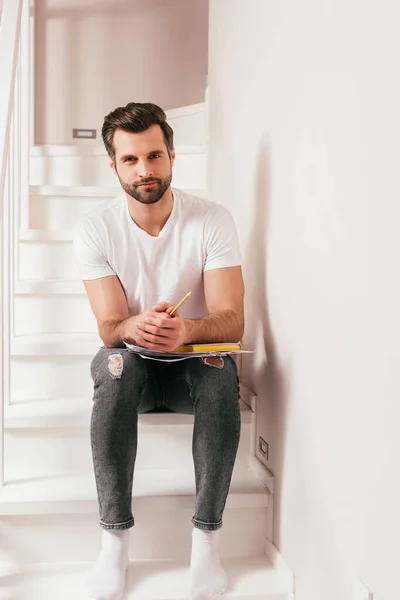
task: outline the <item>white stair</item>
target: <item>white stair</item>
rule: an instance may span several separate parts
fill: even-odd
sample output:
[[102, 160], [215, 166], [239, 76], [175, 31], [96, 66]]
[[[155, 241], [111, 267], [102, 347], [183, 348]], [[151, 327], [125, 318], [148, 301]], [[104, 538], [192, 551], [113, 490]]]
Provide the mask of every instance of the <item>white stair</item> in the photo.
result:
[[17, 281], [15, 287], [15, 292], [18, 296], [29, 295], [33, 296], [38, 295], [50, 295], [53, 297], [59, 295], [80, 295], [85, 297], [85, 290], [82, 280], [76, 280], [65, 281], [61, 280], [42, 280], [34, 279], [30, 280], [26, 279]]
[[[72, 397], [70, 398], [56, 398], [34, 399], [30, 401], [15, 402], [5, 407], [5, 425], [7, 429], [22, 429], [74, 427], [87, 427], [90, 418], [91, 408], [87, 397]], [[169, 413], [144, 413], [138, 415], [139, 426], [152, 427], [187, 425], [193, 426], [194, 419], [193, 415], [168, 412]], [[251, 408], [241, 399], [241, 416], [242, 424], [249, 424], [253, 422], [254, 414]], [[247, 395], [245, 389], [242, 385], [243, 395]]]
[[[9, 480], [0, 493], [0, 564], [27, 564], [39, 562], [95, 560], [97, 556], [100, 533], [94, 476], [92, 473], [66, 475], [58, 471], [46, 477], [32, 473], [24, 479]], [[135, 470], [132, 506], [135, 519], [135, 525], [130, 547], [131, 560], [185, 558], [190, 557], [191, 519], [194, 513], [195, 500], [194, 473], [193, 469]], [[225, 557], [258, 555], [265, 551], [265, 535], [270, 493], [248, 468], [235, 468], [224, 514], [220, 540], [220, 554]]]
[[14, 337], [12, 344], [12, 357], [23, 356], [64, 356], [68, 355], [79, 356], [89, 356], [93, 357], [102, 345], [102, 341], [98, 334], [82, 333], [49, 333], [45, 334], [21, 335]]
[[[74, 186], [56, 185], [30, 186], [30, 228], [36, 230], [56, 231], [72, 228], [81, 215], [99, 204], [120, 194], [121, 190], [117, 179], [114, 186]], [[205, 190], [200, 188], [190, 188], [186, 185], [183, 189], [190, 194], [205, 197]]]
[[[83, 146], [33, 147], [31, 154], [31, 172], [28, 227], [20, 232], [19, 256], [19, 277], [15, 285], [15, 334], [11, 347], [11, 397], [5, 409], [5, 485], [0, 490], [0, 600], [37, 600], [83, 598], [82, 583], [83, 575], [98, 555], [101, 530], [98, 524], [98, 508], [92, 462], [89, 431], [93, 391], [89, 364], [102, 344], [77, 268], [72, 246], [72, 228], [78, 217], [97, 203], [120, 193], [119, 183], [111, 172], [103, 147]], [[135, 521], [130, 548], [131, 561], [124, 600], [185, 600], [188, 581], [192, 523], [195, 504], [195, 482], [191, 447], [194, 416], [169, 412], [138, 414], [138, 449], [134, 479], [132, 505]], [[240, 600], [293, 600], [290, 582], [280, 578], [265, 553], [272, 536], [273, 476], [255, 457], [256, 397], [241, 385], [241, 438], [220, 534], [220, 555], [229, 577], [229, 588], [224, 597]], [[206, 146], [180, 145], [178, 138], [174, 185], [204, 197], [206, 187]], [[187, 107], [182, 115], [173, 113], [180, 135], [188, 132], [193, 117], [194, 134], [200, 136], [199, 107]]]
[[[91, 565], [83, 563], [40, 565], [33, 569], [29, 567], [15, 571], [11, 569], [1, 578], [4, 588], [4, 596], [0, 593], [0, 597], [15, 600], [46, 600], [50, 598], [60, 600], [86, 600], [82, 593], [82, 588], [85, 575]], [[187, 590], [189, 583], [189, 565], [187, 561], [138, 561], [131, 564], [128, 570], [124, 600], [187, 600]], [[230, 581], [227, 592], [221, 597], [231, 600], [288, 600], [287, 588], [278, 577], [273, 567], [264, 554], [253, 557], [225, 559], [221, 561]]]
[[[117, 187], [119, 183], [117, 177], [109, 165], [109, 159], [103, 147], [97, 146], [38, 146], [31, 149], [30, 165], [32, 186], [86, 186]], [[206, 178], [206, 154], [207, 150], [205, 146], [185, 146], [175, 145], [176, 156], [173, 175], [173, 186], [180, 188], [204, 189]]]
[[[82, 406], [77, 406], [76, 399], [68, 408], [66, 399], [61, 401], [56, 398], [13, 404], [5, 408], [5, 475], [8, 480], [23, 480], [31, 474], [45, 477], [57, 471], [67, 474], [80, 473], [90, 473], [92, 469], [92, 460], [89, 435], [90, 415], [92, 396], [80, 399]], [[151, 413], [138, 416], [138, 436], [139, 440], [135, 470], [156, 469], [169, 469], [172, 464], [174, 468], [191, 469], [193, 465], [191, 447], [193, 424], [193, 416], [170, 413]], [[239, 468], [247, 466], [249, 453], [251, 449], [251, 429], [253, 414], [249, 407], [242, 403], [242, 412], [245, 416], [242, 420], [240, 441], [235, 466]], [[75, 424], [68, 424], [68, 420], [64, 417], [66, 413]]]
[[[22, 231], [20, 235], [19, 262], [19, 280], [33, 279], [40, 280], [79, 280], [79, 274], [75, 257], [72, 246], [72, 228], [82, 214], [108, 199], [115, 197], [121, 192], [118, 179], [107, 184], [94, 186], [92, 180], [86, 185], [68, 186], [64, 184], [50, 185], [30, 185], [29, 212], [29, 229]], [[206, 195], [205, 163], [204, 152], [192, 156], [199, 157], [202, 163], [195, 166], [197, 187], [184, 184], [176, 185], [188, 193], [202, 197]], [[49, 165], [44, 168], [45, 173], [49, 169], [52, 174], [53, 165]], [[61, 165], [65, 164], [66, 156], [60, 156]], [[82, 157], [78, 155], [74, 157], [78, 162]], [[98, 170], [102, 172], [104, 168], [99, 165]], [[63, 173], [63, 165], [58, 167]], [[74, 176], [70, 173], [70, 182]], [[99, 158], [96, 154], [92, 158]], [[70, 149], [65, 147], [65, 151]]]
[[[57, 514], [88, 513], [95, 513], [97, 509], [95, 482], [93, 472], [74, 475], [67, 475], [63, 472], [44, 475], [37, 475], [31, 472], [23, 479], [8, 479], [0, 494], [0, 511], [1, 515], [43, 514], [47, 515], [53, 511]], [[157, 469], [135, 470], [133, 498], [133, 511], [154, 511], [158, 512], [188, 508], [194, 509], [195, 492], [194, 469], [168, 469]], [[227, 508], [260, 507], [268, 507], [268, 491], [258, 479], [254, 477], [250, 468], [236, 469], [232, 480]]]

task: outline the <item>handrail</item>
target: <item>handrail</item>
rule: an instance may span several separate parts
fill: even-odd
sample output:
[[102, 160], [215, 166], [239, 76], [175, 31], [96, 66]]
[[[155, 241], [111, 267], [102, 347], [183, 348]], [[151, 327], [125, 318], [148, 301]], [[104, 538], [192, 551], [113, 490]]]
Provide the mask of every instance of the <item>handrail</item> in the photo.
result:
[[9, 139], [14, 91], [15, 79], [17, 67], [18, 53], [18, 46], [21, 26], [22, 0], [4, 0], [3, 5], [2, 17], [0, 25], [0, 79], [1, 83], [0, 104], [0, 195], [4, 194], [4, 189]]
[[13, 264], [15, 245], [15, 201], [19, 202], [19, 191], [13, 167], [19, 150], [18, 145], [19, 139], [19, 111], [14, 109], [19, 100], [15, 94], [16, 86], [19, 90], [18, 72], [20, 53], [20, 38], [23, 0], [3, 0], [2, 15], [0, 25], [0, 168], [0, 271], [0, 305], [1, 309], [0, 322], [0, 404], [1, 416], [0, 439], [0, 488], [4, 483], [4, 409], [6, 400], [9, 400], [10, 370], [10, 349], [12, 326], [10, 319], [12, 312], [11, 304], [13, 300], [11, 296], [14, 286], [14, 275]]

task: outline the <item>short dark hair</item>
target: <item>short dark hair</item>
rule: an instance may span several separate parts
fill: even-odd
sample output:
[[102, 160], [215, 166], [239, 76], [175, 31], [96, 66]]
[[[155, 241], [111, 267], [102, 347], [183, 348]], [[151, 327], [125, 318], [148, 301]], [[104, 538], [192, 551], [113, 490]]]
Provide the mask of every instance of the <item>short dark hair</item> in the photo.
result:
[[116, 129], [121, 129], [128, 132], [136, 133], [140, 133], [146, 130], [153, 125], [158, 124], [161, 128], [163, 133], [166, 146], [169, 154], [174, 150], [173, 133], [172, 128], [168, 125], [165, 112], [157, 105], [150, 103], [142, 103], [130, 102], [124, 107], [118, 107], [106, 116], [102, 128], [102, 136], [105, 147], [110, 158], [115, 161], [115, 150], [113, 144], [114, 134]]

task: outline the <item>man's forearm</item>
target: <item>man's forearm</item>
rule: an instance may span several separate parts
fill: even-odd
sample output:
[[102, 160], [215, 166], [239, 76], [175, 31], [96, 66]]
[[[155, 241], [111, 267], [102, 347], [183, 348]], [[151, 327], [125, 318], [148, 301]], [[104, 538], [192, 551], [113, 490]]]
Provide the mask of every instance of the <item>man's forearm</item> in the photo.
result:
[[99, 330], [100, 337], [103, 341], [106, 348], [125, 347], [123, 342], [134, 343], [135, 340], [129, 332], [134, 330], [136, 316], [131, 316], [122, 320], [110, 320], [105, 322]]
[[223, 310], [211, 314], [201, 319], [195, 320], [189, 319], [185, 319], [187, 334], [184, 344], [215, 342], [237, 342], [242, 338], [244, 331], [244, 318], [241, 312], [233, 310]]

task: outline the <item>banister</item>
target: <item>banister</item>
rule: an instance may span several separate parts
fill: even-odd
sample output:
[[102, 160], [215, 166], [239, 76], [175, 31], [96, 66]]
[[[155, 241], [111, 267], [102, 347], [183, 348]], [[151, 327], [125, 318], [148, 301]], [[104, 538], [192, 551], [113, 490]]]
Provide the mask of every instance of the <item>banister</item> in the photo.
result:
[[[13, 285], [14, 271], [10, 254], [14, 256], [14, 245], [15, 201], [18, 200], [19, 190], [10, 185], [10, 177], [14, 159], [14, 131], [11, 127], [13, 120], [19, 118], [19, 113], [14, 111], [16, 74], [19, 62], [19, 55], [21, 24], [23, 0], [3, 0], [2, 12], [0, 26], [0, 178], [0, 291], [1, 316], [0, 321], [0, 408], [1, 412], [0, 441], [0, 486], [4, 485], [4, 409], [6, 397], [9, 393], [9, 383], [10, 340], [11, 330], [9, 321], [11, 296]], [[13, 134], [11, 141], [11, 130]]]

